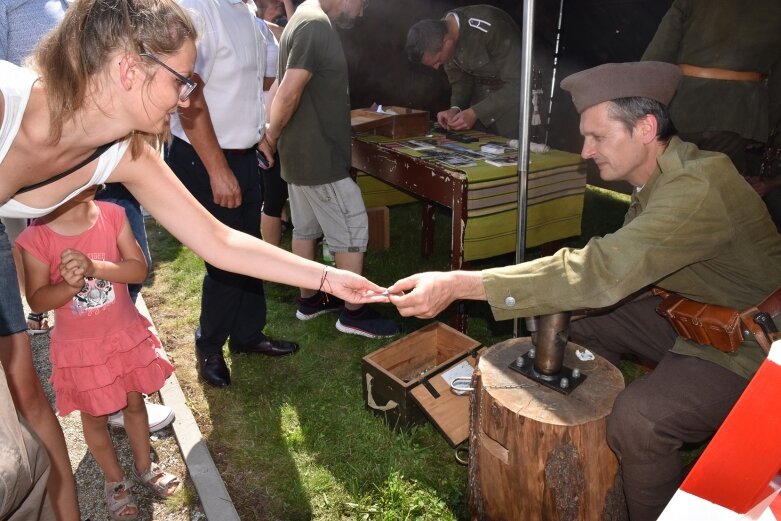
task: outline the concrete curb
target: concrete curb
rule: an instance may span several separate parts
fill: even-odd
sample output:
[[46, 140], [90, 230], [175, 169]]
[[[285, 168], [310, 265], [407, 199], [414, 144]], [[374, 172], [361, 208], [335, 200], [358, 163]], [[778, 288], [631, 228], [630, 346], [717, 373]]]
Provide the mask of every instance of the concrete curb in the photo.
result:
[[[187, 404], [177, 378], [174, 372], [160, 391], [161, 401], [174, 410], [175, 418], [172, 427], [190, 476], [198, 493], [205, 515], [209, 521], [241, 521], [238, 514], [204, 440], [194, 417]], [[157, 331], [141, 294], [136, 303], [137, 310], [153, 324], [153, 330]]]

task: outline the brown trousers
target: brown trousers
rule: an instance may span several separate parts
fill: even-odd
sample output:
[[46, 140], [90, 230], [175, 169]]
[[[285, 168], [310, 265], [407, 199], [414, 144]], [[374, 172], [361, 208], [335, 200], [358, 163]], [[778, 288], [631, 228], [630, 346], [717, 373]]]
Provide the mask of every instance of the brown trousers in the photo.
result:
[[49, 460], [45, 450], [27, 423], [17, 414], [8, 387], [4, 371], [0, 364], [0, 518], [4, 521], [31, 521], [38, 520], [47, 521], [55, 519], [46, 490], [49, 471]]
[[747, 380], [713, 363], [693, 357], [669, 353], [677, 337], [668, 322], [654, 311], [660, 298], [647, 294], [620, 306], [613, 310], [572, 322], [570, 332], [572, 342], [586, 347], [615, 364], [625, 355], [632, 355], [658, 363], [653, 371], [629, 384], [618, 396], [607, 422], [608, 444], [619, 458], [630, 521], [656, 521], [684, 478], [680, 451], [685, 445], [701, 443], [713, 435], [748, 384]]

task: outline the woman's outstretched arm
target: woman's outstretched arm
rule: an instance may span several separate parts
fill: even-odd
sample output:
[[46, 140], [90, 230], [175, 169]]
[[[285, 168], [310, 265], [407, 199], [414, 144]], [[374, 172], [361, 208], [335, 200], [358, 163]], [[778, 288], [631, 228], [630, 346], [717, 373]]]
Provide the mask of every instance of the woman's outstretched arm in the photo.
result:
[[110, 182], [122, 182], [159, 223], [173, 235], [207, 262], [224, 270], [239, 273], [261, 279], [311, 289], [321, 289], [352, 303], [367, 303], [388, 302], [387, 296], [381, 295], [384, 288], [355, 273], [323, 265], [303, 258], [223, 225], [203, 208], [181, 183], [159, 155], [149, 147], [135, 161], [127, 154], [110, 178]]

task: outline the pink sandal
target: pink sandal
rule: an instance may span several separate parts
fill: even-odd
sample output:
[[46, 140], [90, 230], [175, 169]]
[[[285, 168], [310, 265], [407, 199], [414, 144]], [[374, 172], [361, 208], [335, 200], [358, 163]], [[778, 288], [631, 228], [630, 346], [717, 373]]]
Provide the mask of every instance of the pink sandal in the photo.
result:
[[181, 486], [180, 480], [175, 476], [162, 470], [159, 465], [153, 463], [148, 471], [141, 474], [134, 466], [133, 471], [136, 478], [141, 484], [147, 487], [155, 493], [158, 497], [165, 498], [169, 497], [178, 492]]
[[139, 511], [133, 495], [131, 491], [132, 482], [124, 478], [122, 481], [114, 482], [105, 482], [104, 489], [108, 514], [115, 521], [130, 521], [134, 520], [138, 517]]

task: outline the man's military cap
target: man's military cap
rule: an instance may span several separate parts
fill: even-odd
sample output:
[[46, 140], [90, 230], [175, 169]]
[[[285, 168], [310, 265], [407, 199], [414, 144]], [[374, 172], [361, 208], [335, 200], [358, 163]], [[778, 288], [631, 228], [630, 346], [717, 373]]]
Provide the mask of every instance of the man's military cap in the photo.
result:
[[609, 63], [575, 73], [563, 79], [561, 83], [561, 88], [571, 93], [574, 104], [579, 114], [590, 107], [606, 101], [627, 97], [643, 97], [653, 99], [667, 106], [671, 101], [681, 77], [681, 70], [675, 65], [666, 62], [642, 61], [641, 62]]

